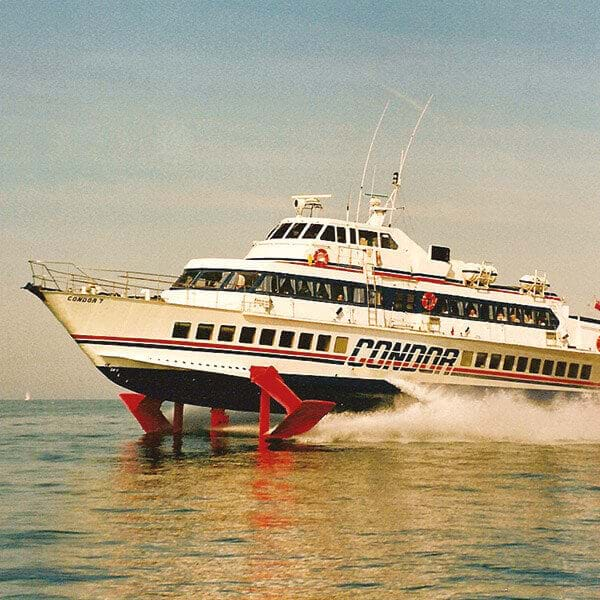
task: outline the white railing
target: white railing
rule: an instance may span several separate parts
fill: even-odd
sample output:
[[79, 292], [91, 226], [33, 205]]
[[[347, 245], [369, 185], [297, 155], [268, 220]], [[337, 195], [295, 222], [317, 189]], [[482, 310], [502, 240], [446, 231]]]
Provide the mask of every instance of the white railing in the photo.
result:
[[42, 289], [53, 290], [82, 294], [101, 294], [128, 297], [156, 297], [165, 289], [170, 287], [177, 278], [176, 276], [141, 272], [91, 268], [83, 268], [69, 262], [41, 261], [29, 261], [32, 274], [32, 283]]

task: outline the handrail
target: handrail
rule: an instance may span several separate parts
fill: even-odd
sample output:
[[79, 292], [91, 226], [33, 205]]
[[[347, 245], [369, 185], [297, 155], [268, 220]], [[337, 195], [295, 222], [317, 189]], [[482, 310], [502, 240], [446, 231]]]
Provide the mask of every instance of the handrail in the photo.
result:
[[178, 277], [173, 275], [112, 269], [96, 268], [83, 268], [71, 262], [59, 261], [47, 261], [29, 260], [34, 284], [44, 289], [54, 289], [59, 291], [98, 294], [108, 294], [120, 296], [133, 296], [146, 297], [150, 295], [157, 296], [166, 288], [170, 287]]

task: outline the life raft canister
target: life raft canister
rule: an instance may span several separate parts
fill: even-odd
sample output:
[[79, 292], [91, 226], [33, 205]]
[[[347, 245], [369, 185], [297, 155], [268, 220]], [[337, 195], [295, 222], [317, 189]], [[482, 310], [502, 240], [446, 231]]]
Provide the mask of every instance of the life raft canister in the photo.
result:
[[329, 257], [327, 252], [324, 248], [319, 248], [314, 254], [313, 259], [315, 266], [323, 267], [328, 265], [329, 261]]
[[433, 310], [437, 303], [438, 299], [435, 294], [431, 292], [426, 292], [422, 298], [421, 303], [424, 309], [429, 312]]

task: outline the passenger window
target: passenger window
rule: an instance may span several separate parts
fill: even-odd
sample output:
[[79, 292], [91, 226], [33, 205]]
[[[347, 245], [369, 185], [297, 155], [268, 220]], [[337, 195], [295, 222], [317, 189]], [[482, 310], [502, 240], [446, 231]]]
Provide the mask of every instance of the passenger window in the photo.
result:
[[317, 282], [316, 287], [316, 298], [322, 300], [331, 300], [331, 284], [320, 281], [322, 282]]
[[353, 303], [359, 305], [366, 305], [366, 291], [364, 287], [353, 287]]
[[296, 285], [297, 289], [296, 296], [300, 298], [312, 298], [314, 294], [314, 282], [310, 280], [302, 278], [298, 280]]
[[306, 225], [305, 223], [295, 223], [288, 232], [286, 236], [286, 239], [296, 239], [300, 237], [303, 230], [305, 229]]
[[314, 334], [308, 333], [301, 333], [299, 337], [298, 346], [299, 350], [300, 349], [310, 350], [312, 345], [313, 335]]
[[473, 359], [473, 352], [469, 351], [463, 351], [460, 364], [465, 367], [471, 367]]
[[475, 367], [480, 368], [485, 368], [488, 356], [487, 353], [477, 353], [475, 363]]
[[321, 240], [335, 242], [335, 228], [332, 226], [326, 226], [324, 230], [321, 235]]
[[506, 371], [512, 371], [514, 367], [515, 361], [515, 356], [510, 355], [506, 355], [508, 356], [505, 356], [504, 363], [502, 368]]
[[591, 369], [592, 369], [591, 365], [586, 364], [581, 367], [581, 379], [586, 380], [590, 380], [591, 378]]
[[191, 323], [187, 322], [175, 322], [172, 333], [172, 337], [177, 338], [187, 339], [189, 335], [191, 327]]
[[196, 339], [201, 340], [210, 340], [212, 336], [214, 328], [214, 324], [198, 324], [196, 332]]
[[385, 249], [390, 249], [394, 250], [398, 249], [398, 245], [391, 236], [390, 234], [386, 233], [381, 233], [381, 247]]
[[293, 344], [294, 338], [294, 332], [290, 331], [281, 331], [279, 341], [279, 346], [284, 347], [291, 348]]
[[254, 343], [255, 336], [256, 332], [256, 327], [242, 327], [241, 330], [239, 340], [240, 343], [246, 343], [250, 344]]
[[334, 347], [334, 352], [336, 353], [345, 354], [347, 351], [348, 344], [349, 338], [345, 337], [336, 337]]
[[530, 373], [535, 374], [539, 373], [541, 365], [541, 360], [536, 358], [532, 358], [530, 362], [530, 366], [529, 371]]
[[548, 312], [544, 310], [536, 310], [535, 313], [535, 324], [540, 327], [545, 329], [548, 325]]
[[495, 370], [499, 369], [501, 362], [502, 356], [499, 354], [491, 354], [489, 366], [489, 368]]
[[568, 369], [568, 378], [573, 379], [577, 379], [579, 374], [579, 364], [574, 363], [570, 363]]
[[510, 307], [509, 310], [509, 322], [512, 323], [521, 323], [522, 321], [522, 312], [521, 308], [515, 307]]
[[339, 243], [345, 244], [346, 242], [346, 231], [345, 227], [336, 227], [337, 237], [338, 244]]
[[377, 239], [378, 235], [376, 231], [363, 230], [359, 230], [359, 245], [364, 246], [369, 246], [373, 247], [377, 246]]
[[283, 238], [285, 234], [291, 226], [293, 224], [289, 223], [285, 223], [280, 226], [273, 234], [270, 239], [276, 239]]
[[221, 286], [229, 276], [231, 272], [229, 271], [221, 271], [211, 270], [209, 271], [202, 271], [197, 275], [192, 284], [191, 287], [195, 289], [219, 289]]
[[526, 357], [519, 357], [517, 361], [517, 365], [516, 370], [519, 372], [526, 372], [528, 363], [528, 358]]
[[295, 280], [292, 276], [280, 275], [278, 277], [278, 286], [279, 290], [278, 293], [282, 295], [293, 296], [295, 295]]
[[322, 224], [311, 224], [304, 233], [303, 238], [308, 239], [316, 239], [323, 226]]
[[478, 319], [479, 317], [479, 313], [477, 304], [473, 303], [468, 303], [466, 306], [466, 316], [471, 319]]
[[318, 335], [317, 341], [316, 350], [323, 352], [328, 352], [330, 347], [331, 339], [331, 335]]
[[274, 341], [275, 334], [275, 330], [271, 329], [263, 329], [260, 334], [259, 343], [262, 345], [272, 346]]
[[222, 325], [219, 330], [218, 339], [220, 341], [224, 341], [229, 342], [233, 341], [235, 332], [235, 326], [227, 325]]
[[495, 315], [495, 320], [498, 322], [506, 322], [507, 320], [507, 316], [506, 309], [504, 306], [500, 305], [496, 305], [495, 307], [494, 305]]
[[533, 309], [528, 308], [524, 308], [526, 309], [523, 309], [523, 320], [524, 324], [531, 325], [535, 324], [534, 316], [534, 312]]
[[560, 361], [556, 363], [555, 375], [558, 377], [563, 377], [566, 373], [567, 363], [562, 361]]
[[337, 302], [347, 302], [348, 298], [347, 287], [344, 285], [332, 284], [332, 298]]
[[277, 294], [278, 292], [277, 278], [272, 274], [265, 274], [256, 287], [255, 291], [270, 294]]
[[186, 269], [182, 275], [172, 284], [171, 289], [183, 288], [187, 288], [191, 285], [193, 280], [199, 272], [199, 270], [190, 270]]
[[356, 245], [357, 241], [357, 239], [356, 230], [351, 228], [349, 231], [350, 244], [352, 244]]
[[550, 360], [545, 360], [543, 364], [542, 373], [545, 375], [549, 375], [549, 376], [553, 374], [554, 365], [554, 361]]

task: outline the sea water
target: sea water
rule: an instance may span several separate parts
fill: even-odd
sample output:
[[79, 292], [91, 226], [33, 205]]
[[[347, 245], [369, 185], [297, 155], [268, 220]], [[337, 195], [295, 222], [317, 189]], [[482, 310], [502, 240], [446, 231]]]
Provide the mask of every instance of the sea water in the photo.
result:
[[600, 598], [600, 397], [590, 396], [539, 403], [503, 392], [466, 397], [452, 391], [411, 389], [411, 399], [399, 396], [395, 408], [376, 413], [328, 415], [317, 428], [297, 441], [265, 448], [257, 443], [256, 415], [236, 415], [228, 431], [218, 434], [207, 431], [208, 413], [200, 409], [186, 410], [186, 434], [179, 440], [140, 435], [138, 426], [119, 401], [0, 401], [0, 598], [274, 598]]

